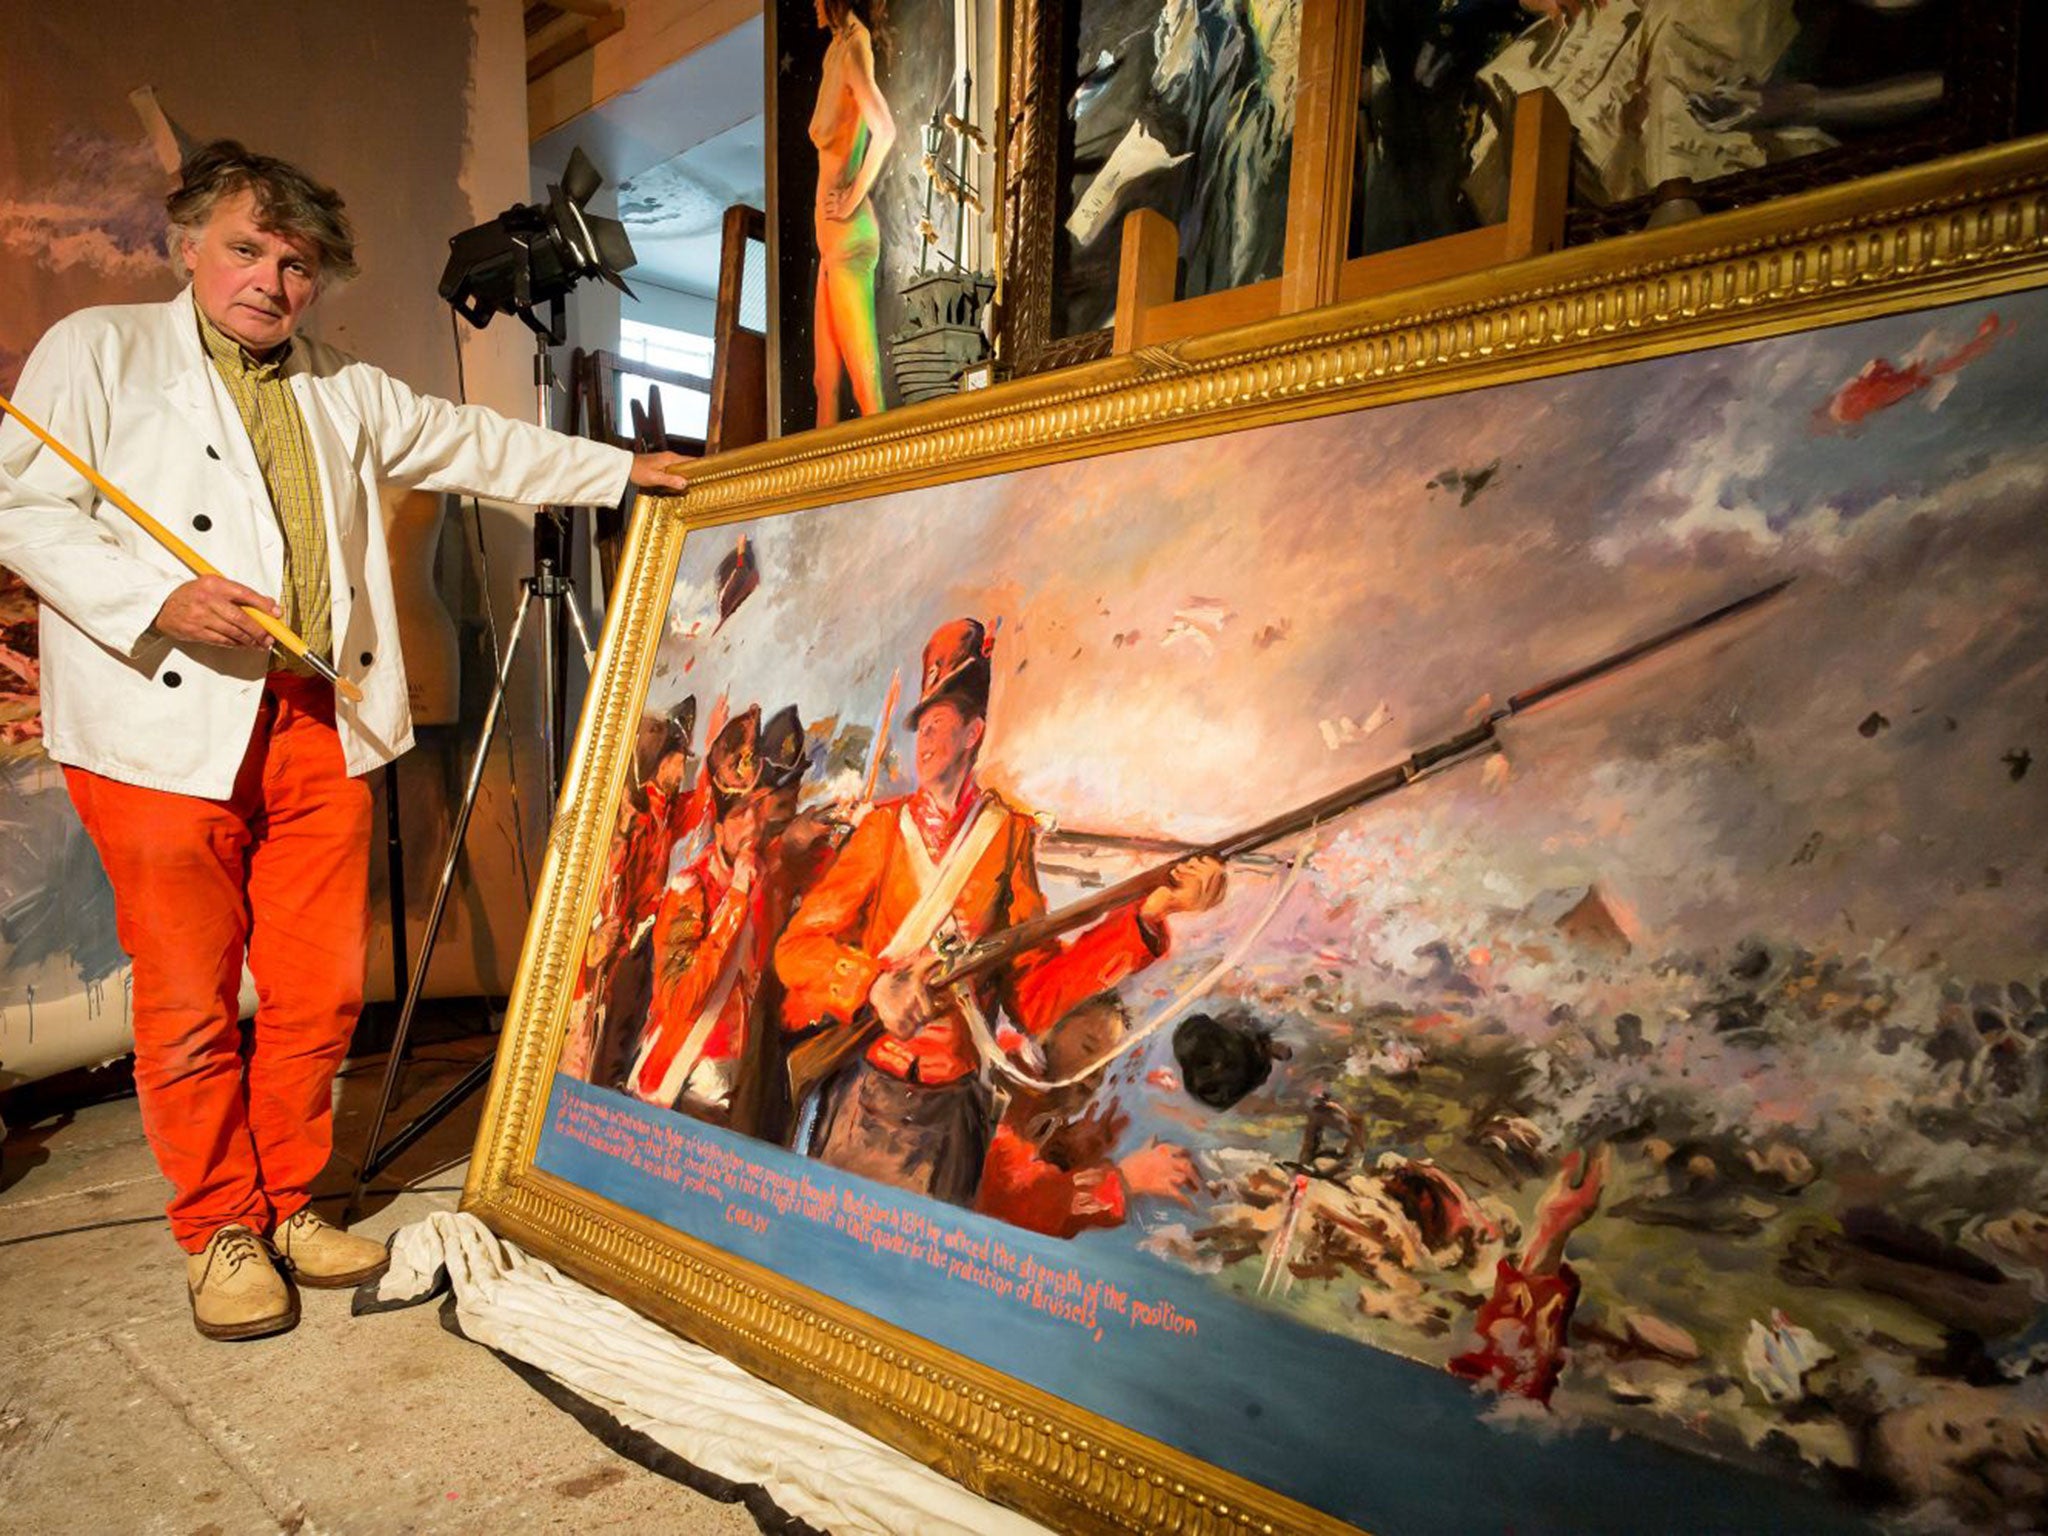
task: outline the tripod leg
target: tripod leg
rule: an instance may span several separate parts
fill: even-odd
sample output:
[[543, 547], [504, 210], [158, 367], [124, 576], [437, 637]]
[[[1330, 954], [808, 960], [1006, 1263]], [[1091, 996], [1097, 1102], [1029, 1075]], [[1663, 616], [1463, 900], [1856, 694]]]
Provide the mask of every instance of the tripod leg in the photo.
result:
[[458, 1081], [415, 1118], [395, 1133], [379, 1155], [379, 1170], [395, 1160], [463, 1103], [470, 1095], [487, 1083], [495, 1065], [495, 1056], [487, 1056], [473, 1064]]
[[541, 696], [541, 743], [546, 789], [546, 816], [551, 827], [559, 800], [561, 780], [558, 746], [560, 731], [561, 692], [559, 687], [557, 642], [562, 581], [550, 563], [541, 561], [538, 582], [541, 591], [540, 656]]
[[[425, 925], [421, 947], [389, 1049], [376, 1111], [344, 1216], [344, 1225], [355, 1220], [367, 1184], [395, 1154], [379, 1145], [402, 1070], [410, 1028], [430, 967], [430, 961], [463, 851], [466, 833], [479, 793], [520, 638], [531, 608], [532, 585], [522, 590], [457, 814], [451, 832], [448, 850]], [[406, 938], [402, 931], [394, 934], [393, 944], [402, 948]]]
[[574, 589], [570, 588], [564, 592], [565, 603], [581, 648], [587, 678], [594, 680], [595, 650], [590, 628], [580, 601]]

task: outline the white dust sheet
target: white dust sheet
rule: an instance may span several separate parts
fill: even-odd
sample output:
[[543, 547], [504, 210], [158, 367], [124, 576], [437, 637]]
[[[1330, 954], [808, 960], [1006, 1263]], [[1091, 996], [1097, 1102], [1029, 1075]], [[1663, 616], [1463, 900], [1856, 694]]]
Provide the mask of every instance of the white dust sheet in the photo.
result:
[[376, 1310], [429, 1298], [445, 1270], [462, 1333], [479, 1343], [538, 1368], [627, 1427], [649, 1437], [685, 1461], [734, 1483], [759, 1485], [784, 1512], [836, 1536], [957, 1533], [967, 1536], [1023, 1536], [1045, 1528], [971, 1493], [901, 1453], [657, 1325], [500, 1239], [473, 1216], [439, 1211], [393, 1235], [391, 1268], [357, 1310]]

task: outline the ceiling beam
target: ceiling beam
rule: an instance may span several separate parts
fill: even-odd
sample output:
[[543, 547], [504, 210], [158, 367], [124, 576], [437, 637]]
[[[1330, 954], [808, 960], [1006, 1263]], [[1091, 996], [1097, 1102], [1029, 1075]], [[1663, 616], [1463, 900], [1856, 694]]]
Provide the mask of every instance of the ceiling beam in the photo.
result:
[[[632, 89], [681, 59], [763, 14], [763, 0], [618, 0], [624, 27], [552, 63], [538, 74], [531, 69], [533, 54], [529, 49], [529, 135], [535, 141], [584, 112]], [[544, 0], [559, 9], [563, 0]]]

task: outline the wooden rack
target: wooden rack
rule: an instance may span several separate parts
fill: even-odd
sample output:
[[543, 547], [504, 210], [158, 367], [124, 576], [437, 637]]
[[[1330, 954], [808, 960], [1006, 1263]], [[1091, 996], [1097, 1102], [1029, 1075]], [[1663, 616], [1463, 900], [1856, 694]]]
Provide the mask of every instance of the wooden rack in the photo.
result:
[[1507, 217], [1497, 224], [1378, 254], [1349, 258], [1348, 247], [1365, 7], [1347, 0], [1305, 0], [1301, 20], [1301, 55], [1282, 273], [1274, 279], [1186, 299], [1176, 299], [1179, 235], [1173, 222], [1154, 210], [1136, 209], [1124, 219], [1112, 350], [1118, 354], [1320, 306], [1401, 289], [1554, 250], [1563, 242], [1572, 130], [1561, 102], [1547, 89], [1518, 96], [1513, 117]]

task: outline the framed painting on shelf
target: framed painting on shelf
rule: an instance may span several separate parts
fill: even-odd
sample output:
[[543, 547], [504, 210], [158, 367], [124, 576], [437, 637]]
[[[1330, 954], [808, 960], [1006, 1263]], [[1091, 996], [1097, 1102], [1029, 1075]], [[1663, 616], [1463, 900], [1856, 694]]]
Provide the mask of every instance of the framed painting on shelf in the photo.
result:
[[1446, 316], [1360, 304], [1002, 385], [898, 423], [728, 454], [636, 524], [536, 909], [464, 1203], [509, 1238], [997, 1498], [1061, 1529], [1450, 1532], [1685, 1530], [1983, 1529], [2025, 1520], [2043, 1496], [2034, 1342], [2048, 1317], [2043, 861], [2048, 450], [2037, 401], [2048, 350], [2048, 144], [2024, 144], [1732, 214], [1720, 253], [1686, 252], [1677, 229], [1533, 259], [1536, 300], [1475, 277]]
[[1732, 6], [1704, 0], [1604, 0], [1598, 4], [1526, 4], [1505, 0], [1431, 11], [1375, 0], [1368, 4], [1349, 254], [1371, 255], [1498, 222], [1507, 212], [1512, 106], [1521, 93], [1548, 89], [1558, 96], [1574, 136], [1570, 240], [1580, 243], [1640, 229], [1658, 208], [1713, 213], [2010, 138], [2019, 128], [2021, 61], [2043, 41], [2026, 33], [2020, 0], [1869, 4], [1862, 0], [1778, 0]]
[[993, 158], [1000, 52], [998, 0], [776, 0], [767, 7], [771, 433], [784, 435], [955, 391], [962, 373], [987, 356], [986, 309], [994, 287]]
[[1140, 207], [1164, 214], [1180, 232], [1180, 297], [1197, 297], [1279, 277], [1287, 223], [1302, 12], [1301, 0], [1258, 0], [1242, 5], [1195, 4], [1185, 0], [1019, 0], [1013, 24], [1005, 195], [1006, 221], [1003, 327], [1006, 369], [1020, 375], [1105, 355], [1116, 302], [1122, 220]]

